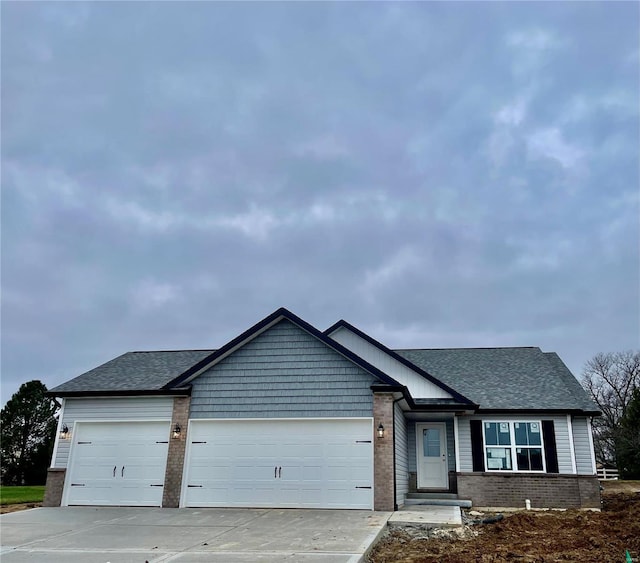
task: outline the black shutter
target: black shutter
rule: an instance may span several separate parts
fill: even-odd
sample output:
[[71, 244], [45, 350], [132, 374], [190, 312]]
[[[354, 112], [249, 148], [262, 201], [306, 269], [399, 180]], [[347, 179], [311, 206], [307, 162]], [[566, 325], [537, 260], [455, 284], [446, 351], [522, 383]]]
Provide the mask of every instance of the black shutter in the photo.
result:
[[542, 420], [542, 430], [544, 442], [544, 452], [546, 464], [546, 469], [547, 473], [559, 473], [556, 445], [554, 422], [551, 420]]
[[472, 452], [473, 472], [484, 472], [485, 470], [483, 441], [482, 422], [481, 420], [470, 420], [470, 428]]

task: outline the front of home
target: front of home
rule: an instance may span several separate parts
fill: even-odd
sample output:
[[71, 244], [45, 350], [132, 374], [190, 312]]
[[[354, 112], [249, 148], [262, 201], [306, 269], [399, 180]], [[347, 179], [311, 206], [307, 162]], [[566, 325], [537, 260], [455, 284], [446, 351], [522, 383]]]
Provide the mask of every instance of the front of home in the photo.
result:
[[47, 482], [45, 505], [121, 505], [125, 506], [325, 508], [395, 510], [420, 493], [466, 499], [480, 507], [524, 506], [526, 498], [535, 507], [600, 507], [590, 421], [599, 412], [557, 355], [530, 348], [391, 350], [342, 320], [322, 332], [285, 309], [279, 309], [218, 350], [200, 350], [127, 353], [51, 390], [50, 394], [62, 400], [56, 442]]

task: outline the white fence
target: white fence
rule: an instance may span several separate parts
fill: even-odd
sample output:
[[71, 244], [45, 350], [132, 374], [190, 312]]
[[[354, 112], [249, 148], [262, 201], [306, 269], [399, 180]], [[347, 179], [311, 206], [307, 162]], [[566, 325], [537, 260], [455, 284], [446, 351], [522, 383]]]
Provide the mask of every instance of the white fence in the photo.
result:
[[598, 468], [597, 473], [598, 479], [605, 480], [616, 480], [620, 477], [617, 469]]

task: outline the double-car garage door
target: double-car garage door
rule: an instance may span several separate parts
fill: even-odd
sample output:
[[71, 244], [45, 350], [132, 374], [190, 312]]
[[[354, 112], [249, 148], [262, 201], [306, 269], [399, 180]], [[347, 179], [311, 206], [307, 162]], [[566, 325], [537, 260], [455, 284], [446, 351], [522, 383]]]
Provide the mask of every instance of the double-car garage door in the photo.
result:
[[371, 509], [373, 505], [373, 466], [372, 423], [370, 419], [337, 419], [318, 420], [298, 419], [292, 420], [192, 421], [189, 434], [189, 446], [183, 486], [183, 505], [193, 507], [269, 507], [298, 508], [352, 508]]
[[[288, 419], [284, 420], [194, 420], [190, 423], [182, 486], [182, 505], [190, 507], [252, 507], [373, 509], [373, 451], [371, 419]], [[161, 506], [170, 428], [169, 422], [133, 422], [129, 423], [78, 423], [66, 485], [66, 504]]]

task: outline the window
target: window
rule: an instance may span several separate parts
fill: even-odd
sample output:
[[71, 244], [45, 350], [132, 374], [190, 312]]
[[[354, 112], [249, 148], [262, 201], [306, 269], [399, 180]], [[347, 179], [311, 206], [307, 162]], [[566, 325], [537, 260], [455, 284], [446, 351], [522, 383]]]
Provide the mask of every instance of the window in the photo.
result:
[[544, 465], [541, 422], [537, 421], [529, 421], [525, 422], [483, 422], [486, 467], [487, 471], [545, 471]]

